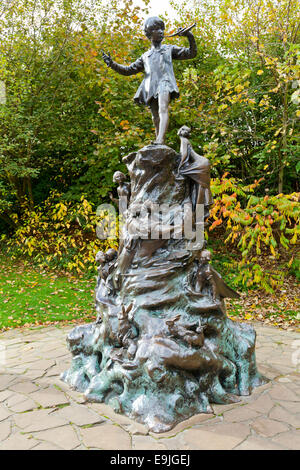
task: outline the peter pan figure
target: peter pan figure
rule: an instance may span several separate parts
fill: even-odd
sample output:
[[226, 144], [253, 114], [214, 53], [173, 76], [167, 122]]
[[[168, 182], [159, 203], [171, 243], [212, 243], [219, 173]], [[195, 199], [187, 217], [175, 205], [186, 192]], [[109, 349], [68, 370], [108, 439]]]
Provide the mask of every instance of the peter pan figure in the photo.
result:
[[168, 127], [169, 119], [168, 107], [170, 100], [178, 97], [179, 93], [174, 74], [172, 60], [183, 60], [195, 58], [197, 54], [197, 46], [193, 35], [190, 30], [192, 28], [179, 29], [175, 35], [186, 36], [189, 41], [189, 48], [181, 47], [174, 45], [161, 45], [164, 38], [165, 23], [158, 17], [151, 17], [146, 20], [144, 27], [145, 34], [152, 44], [151, 49], [146, 52], [132, 64], [128, 66], [118, 64], [112, 60], [110, 54], [103, 53], [103, 59], [107, 65], [120, 74], [125, 75], [133, 75], [143, 71], [145, 76], [135, 95], [134, 99], [137, 103], [149, 106], [151, 111], [156, 133], [156, 137], [155, 144], [164, 144], [165, 136]]

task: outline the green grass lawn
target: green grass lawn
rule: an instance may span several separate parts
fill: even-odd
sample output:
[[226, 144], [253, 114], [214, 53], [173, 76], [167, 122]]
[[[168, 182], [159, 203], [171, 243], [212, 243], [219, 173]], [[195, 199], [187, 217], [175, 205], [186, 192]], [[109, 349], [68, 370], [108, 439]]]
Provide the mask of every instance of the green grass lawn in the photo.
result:
[[4, 329], [26, 325], [26, 326], [78, 320], [85, 321], [90, 321], [95, 318], [94, 301], [94, 293], [95, 279], [82, 279], [75, 277], [58, 274], [54, 272], [42, 271], [29, 265], [25, 265], [21, 262], [13, 261], [0, 254], [0, 292], [1, 296], [0, 319], [0, 329]]
[[[0, 317], [0, 330], [25, 326], [27, 327], [41, 325], [90, 322], [95, 320], [96, 314], [94, 307], [94, 291], [96, 279], [68, 275], [39, 268], [23, 261], [12, 260], [0, 253], [0, 292], [1, 296]], [[244, 291], [237, 286], [242, 298], [226, 300], [228, 316], [239, 321], [248, 320], [256, 320], [269, 323], [285, 328], [292, 327], [299, 328], [300, 315], [299, 310], [299, 287], [295, 278], [289, 276], [282, 291], [269, 295], [255, 289]], [[224, 266], [230, 261], [230, 256], [216, 252], [213, 262], [215, 267], [223, 275], [225, 280], [235, 288], [231, 283], [235, 273]]]

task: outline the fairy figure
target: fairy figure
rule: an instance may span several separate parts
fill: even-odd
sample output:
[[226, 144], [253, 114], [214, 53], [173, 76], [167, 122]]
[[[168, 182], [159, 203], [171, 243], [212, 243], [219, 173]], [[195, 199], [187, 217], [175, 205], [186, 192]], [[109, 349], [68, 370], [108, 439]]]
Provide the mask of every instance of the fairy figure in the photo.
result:
[[113, 176], [113, 182], [119, 184], [118, 189], [117, 187], [118, 199], [114, 198], [112, 193], [109, 193], [110, 199], [115, 203], [119, 205], [119, 213], [123, 215], [127, 209], [128, 207], [129, 202], [131, 193], [131, 187], [129, 182], [126, 182], [126, 175], [120, 171], [116, 171]]
[[209, 160], [195, 152], [188, 138], [190, 137], [191, 129], [186, 126], [182, 126], [178, 132], [181, 142], [180, 152], [181, 156], [181, 161], [178, 168], [178, 179], [188, 177], [192, 180], [193, 184], [191, 190], [193, 208], [194, 210], [197, 204], [204, 204], [204, 220], [208, 220], [210, 208], [213, 203], [212, 194], [210, 188], [210, 171], [211, 165]]

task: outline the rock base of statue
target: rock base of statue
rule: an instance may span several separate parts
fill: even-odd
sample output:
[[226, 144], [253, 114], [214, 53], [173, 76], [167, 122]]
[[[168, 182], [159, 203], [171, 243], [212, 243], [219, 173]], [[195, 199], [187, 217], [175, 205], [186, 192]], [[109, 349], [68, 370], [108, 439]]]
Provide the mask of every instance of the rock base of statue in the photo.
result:
[[[141, 225], [142, 212], [146, 218], [149, 209], [163, 204], [180, 206], [191, 203], [191, 182], [186, 178], [178, 178], [179, 154], [169, 147], [162, 145], [150, 145], [124, 158], [131, 180], [131, 196], [118, 257], [114, 260], [106, 278], [99, 276], [96, 291], [96, 307], [98, 315], [95, 323], [75, 327], [67, 337], [68, 346], [73, 356], [71, 367], [60, 377], [73, 388], [84, 393], [88, 401], [105, 402], [118, 412], [147, 425], [152, 432], [165, 432], [194, 414], [211, 412], [211, 403], [225, 404], [239, 401], [241, 395], [249, 395], [254, 388], [268, 381], [257, 372], [255, 356], [255, 331], [251, 325], [231, 321], [226, 315], [224, 297], [208, 282], [202, 284], [200, 292], [196, 287], [195, 279], [199, 270], [199, 254], [202, 250], [188, 249], [186, 238], [132, 237], [134, 224]], [[177, 214], [176, 224], [180, 223], [180, 215]]]

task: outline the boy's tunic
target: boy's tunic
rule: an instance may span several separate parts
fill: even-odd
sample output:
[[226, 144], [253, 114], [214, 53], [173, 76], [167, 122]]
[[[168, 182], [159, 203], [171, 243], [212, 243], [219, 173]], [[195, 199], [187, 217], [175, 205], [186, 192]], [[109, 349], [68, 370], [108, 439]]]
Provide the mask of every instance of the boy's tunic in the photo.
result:
[[172, 60], [182, 60], [195, 58], [197, 54], [197, 49], [195, 40], [193, 35], [188, 35], [190, 46], [189, 48], [174, 46], [176, 45], [162, 45], [158, 48], [153, 47], [142, 55], [142, 56], [129, 66], [120, 65], [112, 60], [111, 68], [121, 74], [126, 75], [133, 75], [144, 71], [145, 76], [135, 95], [134, 99], [137, 103], [149, 105], [152, 99], [157, 99], [159, 93], [165, 92], [169, 92], [171, 99], [177, 98], [179, 93], [174, 74]]

